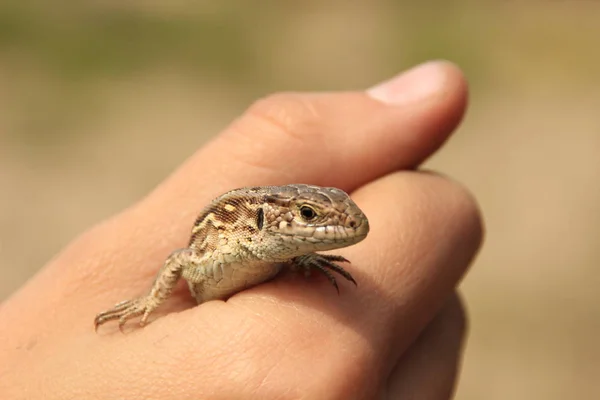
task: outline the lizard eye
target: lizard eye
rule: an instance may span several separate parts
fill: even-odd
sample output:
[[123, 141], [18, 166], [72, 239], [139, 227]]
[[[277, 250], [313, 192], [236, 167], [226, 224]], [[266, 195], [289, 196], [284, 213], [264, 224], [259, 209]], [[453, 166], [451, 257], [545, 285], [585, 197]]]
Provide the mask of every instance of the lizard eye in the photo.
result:
[[300, 209], [300, 214], [304, 220], [309, 221], [313, 220], [317, 215], [314, 209], [308, 206], [302, 206]]

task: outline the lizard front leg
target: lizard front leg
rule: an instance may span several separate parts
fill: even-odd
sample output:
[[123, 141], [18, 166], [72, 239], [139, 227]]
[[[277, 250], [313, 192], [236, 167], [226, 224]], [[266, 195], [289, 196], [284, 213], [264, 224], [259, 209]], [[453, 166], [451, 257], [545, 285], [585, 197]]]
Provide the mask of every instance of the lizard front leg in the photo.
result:
[[140, 326], [144, 326], [147, 322], [149, 315], [167, 299], [171, 294], [173, 289], [180, 278], [184, 269], [197, 263], [198, 259], [192, 249], [181, 249], [173, 252], [167, 259], [161, 268], [156, 277], [149, 293], [145, 296], [119, 303], [109, 310], [100, 313], [95, 317], [94, 324], [96, 329], [105, 322], [118, 319], [119, 323], [119, 328], [122, 332], [123, 327], [128, 320], [137, 316], [142, 315], [140, 322]]
[[348, 262], [350, 261], [341, 256], [333, 255], [327, 255], [315, 253], [308, 253], [308, 254], [296, 257], [291, 260], [291, 269], [294, 270], [303, 269], [307, 276], [315, 269], [324, 274], [339, 293], [339, 288], [335, 277], [331, 271], [333, 271], [339, 274], [356, 285], [358, 285], [350, 273], [340, 266], [333, 262]]

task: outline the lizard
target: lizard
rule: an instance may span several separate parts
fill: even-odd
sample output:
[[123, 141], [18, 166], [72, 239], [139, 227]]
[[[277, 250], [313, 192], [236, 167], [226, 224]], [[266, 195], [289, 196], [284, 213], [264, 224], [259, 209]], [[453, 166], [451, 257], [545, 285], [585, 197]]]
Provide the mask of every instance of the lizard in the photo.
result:
[[229, 191], [214, 199], [199, 213], [192, 228], [188, 246], [174, 251], [169, 255], [157, 274], [149, 291], [146, 295], [119, 303], [107, 310], [96, 315], [94, 322], [95, 329], [108, 321], [117, 320], [121, 331], [128, 320], [141, 315], [140, 326], [145, 326], [151, 313], [169, 297], [180, 277], [187, 281], [190, 292], [198, 304], [211, 300], [226, 299], [236, 293], [271, 279], [286, 267], [295, 270], [303, 270], [307, 276], [313, 269], [323, 273], [339, 293], [339, 288], [333, 271], [357, 285], [352, 275], [337, 263], [350, 261], [341, 256], [320, 254], [315, 252], [343, 248], [359, 242], [365, 238], [370, 230], [367, 217], [345, 192], [337, 188], [298, 184], [290, 184], [282, 186], [263, 186], [240, 188]]

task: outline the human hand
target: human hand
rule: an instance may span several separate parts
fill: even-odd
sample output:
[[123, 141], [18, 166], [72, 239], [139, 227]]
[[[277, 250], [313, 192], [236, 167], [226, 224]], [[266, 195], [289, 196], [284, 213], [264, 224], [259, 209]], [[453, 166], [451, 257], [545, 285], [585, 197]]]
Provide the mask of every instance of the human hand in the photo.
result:
[[[480, 245], [482, 228], [477, 206], [465, 188], [436, 174], [411, 171], [439, 148], [462, 117], [466, 102], [466, 86], [459, 70], [447, 63], [429, 63], [369, 92], [278, 94], [258, 101], [239, 119], [192, 157], [148, 197], [77, 238], [0, 308], [0, 397], [8, 399], [30, 398], [65, 399], [128, 399], [257, 398], [357, 399], [388, 398], [441, 399], [451, 397], [465, 328], [464, 312], [454, 290]], [[237, 186], [303, 183], [338, 187], [348, 192], [370, 220], [370, 235], [361, 243], [335, 252], [353, 261], [348, 268], [358, 282], [358, 288], [341, 282], [339, 296], [322, 276], [308, 279], [285, 275], [235, 295], [226, 301], [211, 301], [195, 308], [191, 296], [181, 289], [154, 313], [149, 325], [139, 330], [133, 319], [125, 336], [111, 323], [94, 332], [93, 317], [117, 301], [144, 293], [167, 254], [185, 244], [196, 213], [214, 197]]]

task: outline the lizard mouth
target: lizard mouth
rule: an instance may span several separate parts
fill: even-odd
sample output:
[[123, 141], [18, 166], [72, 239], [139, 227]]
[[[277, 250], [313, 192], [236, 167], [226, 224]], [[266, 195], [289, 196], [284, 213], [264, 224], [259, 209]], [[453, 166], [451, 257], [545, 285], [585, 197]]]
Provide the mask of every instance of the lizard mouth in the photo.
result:
[[296, 237], [303, 241], [315, 243], [334, 244], [353, 244], [363, 240], [368, 235], [369, 227], [367, 220], [363, 220], [360, 224], [349, 226], [313, 226], [309, 225], [303, 226], [295, 226], [292, 232], [280, 232], [280, 233], [290, 237]]

